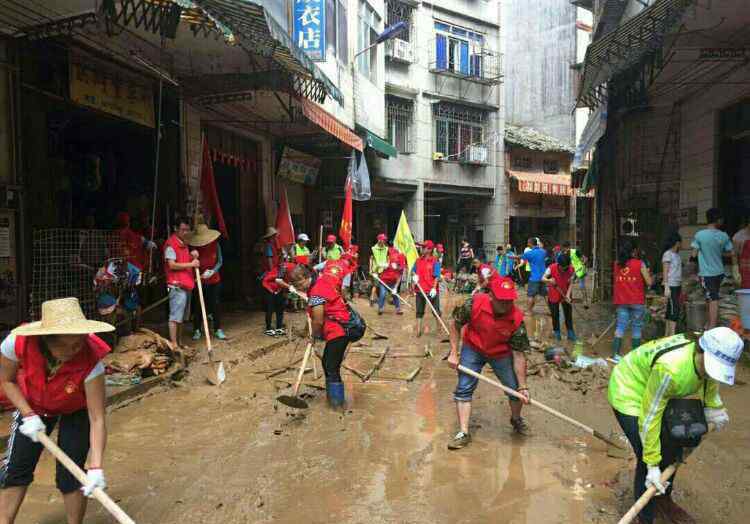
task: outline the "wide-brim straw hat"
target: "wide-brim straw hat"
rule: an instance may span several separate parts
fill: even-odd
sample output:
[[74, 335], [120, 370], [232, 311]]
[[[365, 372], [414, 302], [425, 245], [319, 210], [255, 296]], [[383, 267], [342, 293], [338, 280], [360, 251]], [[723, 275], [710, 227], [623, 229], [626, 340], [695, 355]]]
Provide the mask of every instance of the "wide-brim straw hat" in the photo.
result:
[[41, 320], [21, 325], [13, 330], [12, 334], [26, 336], [57, 335], [85, 335], [89, 334], [114, 331], [115, 327], [110, 324], [86, 319], [77, 298], [68, 298], [56, 299], [43, 302], [41, 308]]
[[266, 233], [262, 238], [266, 239], [274, 235], [278, 234], [278, 230], [274, 227], [268, 227]]
[[187, 242], [190, 246], [201, 247], [208, 245], [218, 239], [222, 234], [218, 231], [210, 229], [207, 225], [202, 223], [197, 225], [193, 233], [190, 234], [187, 238]]

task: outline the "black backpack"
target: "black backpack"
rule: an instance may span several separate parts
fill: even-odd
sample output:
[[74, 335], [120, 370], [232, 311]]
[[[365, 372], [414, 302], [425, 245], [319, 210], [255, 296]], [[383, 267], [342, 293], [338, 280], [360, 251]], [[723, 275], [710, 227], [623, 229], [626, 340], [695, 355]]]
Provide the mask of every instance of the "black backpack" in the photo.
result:
[[364, 336], [367, 326], [365, 321], [362, 317], [351, 305], [347, 303], [347, 307], [349, 314], [349, 320], [345, 321], [346, 322], [336, 321], [343, 327], [346, 336], [349, 340], [349, 342], [357, 342]]

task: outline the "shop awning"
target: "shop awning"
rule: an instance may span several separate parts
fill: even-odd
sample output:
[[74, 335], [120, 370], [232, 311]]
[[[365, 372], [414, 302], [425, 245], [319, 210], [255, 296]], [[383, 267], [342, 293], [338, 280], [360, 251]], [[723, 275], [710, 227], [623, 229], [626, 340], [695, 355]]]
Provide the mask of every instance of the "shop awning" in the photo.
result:
[[516, 179], [518, 183], [518, 190], [522, 192], [533, 193], [545, 195], [567, 197], [571, 196], [588, 197], [594, 197], [593, 192], [585, 194], [576, 189], [571, 187], [571, 179], [570, 175], [562, 175], [538, 173], [533, 173], [513, 171], [506, 171], [507, 175], [511, 178]]
[[[270, 14], [264, 7], [265, 0], [192, 0], [192, 2], [230, 31], [237, 44], [250, 53], [260, 55], [275, 62], [302, 80], [303, 86], [298, 86], [304, 96], [322, 102], [327, 94], [343, 106], [344, 98], [340, 91], [305, 53], [292, 41], [291, 37]], [[312, 82], [304, 82], [305, 78]]]
[[300, 99], [302, 111], [305, 117], [344, 143], [359, 151], [364, 151], [364, 144], [362, 138], [355, 133], [348, 127], [322, 108], [313, 102], [307, 99]]
[[603, 86], [612, 76], [622, 72], [641, 61], [644, 57], [662, 46], [665, 36], [677, 28], [686, 10], [695, 0], [656, 0], [653, 4], [592, 43], [587, 49], [582, 80], [577, 100], [577, 107], [595, 107], [605, 99], [602, 90]]
[[380, 156], [386, 158], [397, 157], [398, 153], [397, 149], [391, 144], [376, 134], [361, 126], [357, 126], [357, 130], [363, 138], [364, 141], [367, 147], [372, 148]]

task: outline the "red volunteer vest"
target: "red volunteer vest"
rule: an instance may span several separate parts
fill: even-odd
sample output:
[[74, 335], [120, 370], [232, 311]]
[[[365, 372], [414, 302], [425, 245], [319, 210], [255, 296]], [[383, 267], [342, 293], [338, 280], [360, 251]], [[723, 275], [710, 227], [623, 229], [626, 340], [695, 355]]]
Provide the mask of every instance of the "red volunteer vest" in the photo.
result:
[[[215, 241], [205, 246], [199, 247], [195, 247], [199, 254], [200, 270], [201, 274], [207, 270], [212, 269], [215, 267], [218, 260], [218, 248], [217, 250], [218, 241]], [[207, 285], [212, 285], [220, 283], [221, 279], [220, 275], [217, 271], [211, 278], [201, 281]]]
[[[327, 275], [321, 275], [312, 286], [308, 292], [309, 298], [314, 307], [317, 300], [324, 300], [323, 306], [325, 319], [323, 329], [323, 338], [328, 341], [344, 336], [345, 332], [341, 323], [349, 321], [349, 311], [347, 306], [339, 291], [340, 281], [334, 277]], [[308, 307], [308, 313], [311, 313], [311, 307]]]
[[645, 304], [645, 283], [641, 273], [642, 261], [638, 259], [629, 259], [624, 267], [620, 267], [616, 261], [614, 264], [614, 296], [613, 303], [616, 305], [628, 305]]
[[86, 408], [85, 379], [103, 357], [111, 351], [110, 347], [100, 338], [93, 334], [87, 336], [85, 346], [70, 360], [62, 364], [53, 377], [48, 377], [46, 373], [46, 361], [40, 350], [38, 337], [16, 336], [15, 349], [20, 369], [17, 374], [17, 382], [24, 396], [33, 410], [40, 416], [48, 416], [69, 414]]
[[514, 306], [510, 313], [500, 318], [495, 317], [492, 308], [490, 295], [485, 293], [477, 293], [473, 297], [471, 320], [464, 328], [463, 338], [464, 343], [488, 358], [500, 358], [510, 354], [511, 350], [508, 342], [524, 321], [524, 315], [522, 311]]
[[126, 260], [136, 266], [139, 270], [143, 270], [145, 266], [146, 254], [143, 244], [143, 239], [142, 235], [127, 227], [119, 229], [119, 234], [122, 245], [125, 250], [127, 255]]
[[750, 240], [746, 240], [742, 245], [740, 250], [738, 263], [740, 272], [741, 280], [740, 289], [746, 289], [750, 288]]
[[[281, 265], [265, 273], [262, 280], [262, 286], [271, 293], [275, 294], [281, 291], [286, 291], [286, 289], [278, 285], [275, 281], [279, 277]], [[285, 282], [290, 283], [290, 275], [292, 271], [297, 265], [293, 263], [283, 263], [283, 269], [284, 269], [282, 278]]]
[[[167, 285], [177, 286], [185, 290], [190, 291], [195, 287], [195, 283], [194, 268], [178, 270], [171, 270], [165, 259], [165, 272]], [[164, 244], [164, 250], [166, 251], [167, 247], [172, 247], [176, 254], [176, 263], [188, 263], [192, 261], [189, 249], [176, 235], [172, 235]]]
[[[390, 248], [388, 252], [388, 265], [386, 269], [384, 269], [380, 276], [381, 280], [391, 287], [397, 283], [401, 278], [406, 263], [404, 255], [394, 248]], [[396, 264], [396, 268], [392, 268], [392, 264]]]
[[[551, 276], [556, 282], [556, 286], [548, 285], [548, 301], [554, 304], [562, 302], [564, 294], [567, 294], [572, 278], [575, 273], [575, 271], [572, 266], [569, 266], [567, 271], [563, 271], [561, 267], [558, 263], [554, 263], [549, 266]], [[559, 289], [563, 293], [562, 296], [558, 289]]]
[[[436, 260], [430, 256], [426, 258], [420, 257], [415, 263], [416, 273], [419, 278], [419, 285], [425, 293], [429, 293], [435, 283], [434, 268]], [[415, 291], [418, 291], [415, 285]], [[439, 289], [437, 289], [438, 293]]]

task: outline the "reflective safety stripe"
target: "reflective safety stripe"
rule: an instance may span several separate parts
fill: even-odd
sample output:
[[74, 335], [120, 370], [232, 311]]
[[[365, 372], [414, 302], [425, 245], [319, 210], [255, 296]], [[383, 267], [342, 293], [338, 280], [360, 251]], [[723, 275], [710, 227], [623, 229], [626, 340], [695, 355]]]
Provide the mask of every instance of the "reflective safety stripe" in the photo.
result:
[[654, 418], [659, 405], [672, 380], [671, 376], [667, 373], [664, 377], [653, 399], [648, 412], [645, 418], [640, 436], [642, 445], [645, 450], [646, 444], [646, 437], [648, 433], [648, 429]]

